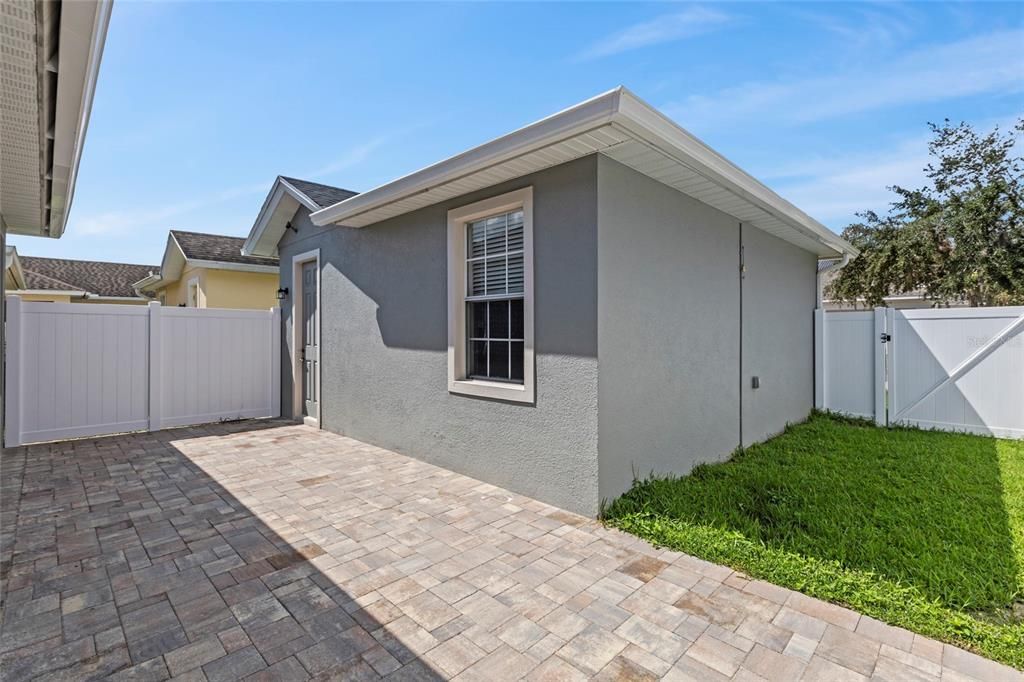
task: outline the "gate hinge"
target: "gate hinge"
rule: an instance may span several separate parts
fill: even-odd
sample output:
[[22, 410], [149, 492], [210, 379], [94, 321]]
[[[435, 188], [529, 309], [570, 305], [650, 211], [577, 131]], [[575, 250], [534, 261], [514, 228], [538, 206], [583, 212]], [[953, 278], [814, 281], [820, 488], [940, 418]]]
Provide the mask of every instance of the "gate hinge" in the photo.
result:
[[890, 334], [883, 332], [880, 335], [880, 342], [883, 343], [891, 342], [892, 338]]

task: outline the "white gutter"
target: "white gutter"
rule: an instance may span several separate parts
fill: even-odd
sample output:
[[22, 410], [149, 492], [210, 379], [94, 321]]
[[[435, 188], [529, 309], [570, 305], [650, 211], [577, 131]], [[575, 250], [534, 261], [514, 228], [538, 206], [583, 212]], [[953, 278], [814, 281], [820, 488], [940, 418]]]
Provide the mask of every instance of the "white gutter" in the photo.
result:
[[59, 296], [67, 296], [79, 298], [84, 298], [88, 297], [88, 292], [76, 290], [57, 290], [35, 289], [21, 289], [8, 292], [14, 295], [21, 295], [25, 294], [30, 295]]
[[130, 302], [141, 301], [148, 301], [153, 300], [148, 297], [142, 296], [109, 296], [89, 293], [84, 296], [85, 299], [92, 301]]
[[154, 290], [161, 287], [160, 286], [163, 281], [159, 273], [152, 273], [141, 280], [132, 284], [133, 290], [140, 294], [144, 290]]
[[319, 226], [335, 223], [411, 195], [427, 191], [438, 185], [487, 168], [547, 146], [553, 143], [610, 123], [617, 108], [622, 87], [602, 94], [486, 143], [315, 212], [310, 215], [311, 221]]
[[279, 265], [269, 265], [237, 263], [221, 261], [215, 261], [187, 259], [186, 266], [199, 267], [210, 269], [226, 270], [257, 273], [276, 274], [279, 272]]
[[[279, 266], [271, 265], [248, 264], [206, 260], [184, 259], [182, 271], [189, 267], [256, 273], [261, 274], [279, 274]], [[136, 291], [154, 291], [180, 279], [180, 275], [172, 279], [165, 279], [161, 273], [153, 273], [132, 285]]]
[[53, 139], [54, 143], [52, 162], [50, 195], [47, 199], [50, 211], [47, 237], [59, 238], [63, 234], [73, 198], [76, 180], [90, 116], [107, 31], [114, 0], [97, 0], [90, 2], [75, 0], [63, 0], [61, 4], [60, 31], [57, 65], [57, 84]]
[[857, 254], [855, 248], [725, 158], [623, 87], [619, 87], [520, 129], [430, 166], [312, 213], [311, 220], [316, 225], [338, 224], [374, 210], [412, 197], [599, 128], [610, 125], [637, 141], [659, 152], [777, 219], [793, 230], [839, 254]]

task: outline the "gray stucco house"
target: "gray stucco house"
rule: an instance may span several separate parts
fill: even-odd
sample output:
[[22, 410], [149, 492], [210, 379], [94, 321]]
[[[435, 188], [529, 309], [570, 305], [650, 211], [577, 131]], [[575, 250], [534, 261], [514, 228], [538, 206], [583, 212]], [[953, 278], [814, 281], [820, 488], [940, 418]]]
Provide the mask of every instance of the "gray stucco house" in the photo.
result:
[[765, 439], [808, 415], [814, 403], [813, 326], [818, 258], [854, 253], [850, 245], [621, 87], [475, 148], [361, 194], [287, 178], [277, 179], [244, 246], [245, 254], [280, 257], [283, 319], [282, 410], [289, 416], [455, 470], [587, 515], [628, 488], [635, 472], [687, 472], [698, 462], [723, 459], [737, 447]]

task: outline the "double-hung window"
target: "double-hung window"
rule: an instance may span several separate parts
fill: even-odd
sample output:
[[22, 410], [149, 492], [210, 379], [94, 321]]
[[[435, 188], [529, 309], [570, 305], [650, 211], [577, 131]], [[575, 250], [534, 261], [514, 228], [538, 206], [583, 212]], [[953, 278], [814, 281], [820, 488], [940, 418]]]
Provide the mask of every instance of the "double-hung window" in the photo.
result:
[[450, 211], [448, 217], [449, 254], [449, 388], [452, 392], [531, 403], [534, 398], [532, 268], [532, 188], [527, 188]]

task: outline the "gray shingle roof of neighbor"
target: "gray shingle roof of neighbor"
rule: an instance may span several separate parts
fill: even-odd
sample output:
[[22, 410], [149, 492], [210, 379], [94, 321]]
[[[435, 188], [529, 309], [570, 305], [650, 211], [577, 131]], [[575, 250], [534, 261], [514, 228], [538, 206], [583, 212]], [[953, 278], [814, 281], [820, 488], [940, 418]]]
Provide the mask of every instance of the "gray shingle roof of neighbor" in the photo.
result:
[[188, 259], [224, 262], [242, 264], [277, 266], [279, 262], [278, 258], [249, 256], [242, 255], [241, 250], [246, 238], [176, 230], [170, 231]]
[[327, 207], [356, 195], [358, 192], [332, 186], [285, 176], [281, 176], [282, 180], [290, 184], [314, 202], [321, 208]]
[[21, 256], [20, 260], [25, 279], [26, 288], [45, 290], [69, 290], [80, 291], [103, 296], [138, 297], [132, 285], [150, 274], [159, 270], [160, 266], [92, 261]]

